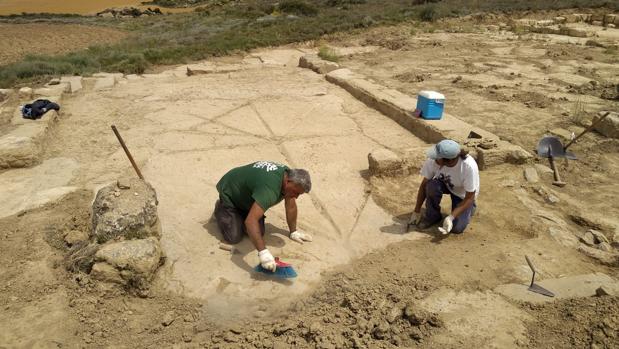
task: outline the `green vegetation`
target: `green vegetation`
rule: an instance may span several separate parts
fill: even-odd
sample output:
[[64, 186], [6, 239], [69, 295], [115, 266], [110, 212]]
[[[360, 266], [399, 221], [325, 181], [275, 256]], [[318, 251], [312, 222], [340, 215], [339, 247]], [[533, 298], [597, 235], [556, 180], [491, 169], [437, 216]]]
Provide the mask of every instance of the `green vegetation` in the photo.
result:
[[107, 46], [96, 46], [77, 52], [52, 57], [33, 54], [19, 62], [0, 67], [0, 88], [26, 82], [39, 81], [62, 74], [87, 74], [98, 71], [133, 73], [142, 73], [152, 66], [160, 64], [178, 64], [266, 46], [275, 46], [295, 42], [319, 39], [322, 35], [379, 25], [391, 25], [403, 22], [427, 21], [433, 23], [431, 28], [436, 28], [439, 18], [459, 16], [482, 11], [499, 12], [605, 6], [611, 10], [619, 10], [619, 2], [604, 0], [565, 0], [543, 1], [514, 0], [340, 0], [156, 0], [152, 4], [166, 4], [177, 7], [200, 4], [199, 9], [191, 12], [130, 19], [101, 18], [72, 15], [28, 14], [0, 17], [0, 23], [26, 23], [34, 21], [48, 23], [74, 23], [115, 27], [130, 32], [129, 37], [122, 42]]
[[335, 62], [339, 62], [339, 57], [335, 51], [332, 48], [324, 46], [320, 46], [318, 56], [324, 60]]
[[316, 16], [318, 13], [318, 9], [312, 5], [302, 1], [294, 0], [287, 0], [280, 3], [278, 7], [281, 12], [298, 15], [307, 16]]

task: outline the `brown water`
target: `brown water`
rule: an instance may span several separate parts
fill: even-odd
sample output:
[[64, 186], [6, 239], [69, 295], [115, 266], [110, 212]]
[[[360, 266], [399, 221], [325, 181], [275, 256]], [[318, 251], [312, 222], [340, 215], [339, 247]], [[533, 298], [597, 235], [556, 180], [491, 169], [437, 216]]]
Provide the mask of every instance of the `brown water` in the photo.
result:
[[[141, 0], [0, 0], [0, 15], [17, 14], [24, 12], [33, 13], [40, 13], [44, 12], [51, 13], [64, 13], [93, 14], [108, 8], [113, 7], [134, 6], [143, 8], [148, 6], [140, 6]], [[178, 12], [166, 8], [164, 12]]]

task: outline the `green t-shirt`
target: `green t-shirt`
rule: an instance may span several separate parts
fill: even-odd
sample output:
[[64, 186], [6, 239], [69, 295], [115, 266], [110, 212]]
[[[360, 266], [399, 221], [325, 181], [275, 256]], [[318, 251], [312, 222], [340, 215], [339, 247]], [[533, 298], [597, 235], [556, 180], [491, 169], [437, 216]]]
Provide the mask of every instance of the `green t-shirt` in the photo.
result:
[[283, 194], [281, 188], [284, 174], [288, 167], [284, 165], [272, 162], [264, 161], [261, 161], [232, 169], [222, 177], [216, 186], [221, 199], [226, 206], [234, 207], [247, 213], [255, 201], [264, 211], [280, 202], [283, 198]]

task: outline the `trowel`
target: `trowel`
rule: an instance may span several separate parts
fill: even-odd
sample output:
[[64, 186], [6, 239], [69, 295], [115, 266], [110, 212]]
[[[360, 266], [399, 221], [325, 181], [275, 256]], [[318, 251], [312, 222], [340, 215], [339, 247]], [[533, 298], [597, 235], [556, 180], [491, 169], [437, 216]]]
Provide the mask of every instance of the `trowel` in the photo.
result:
[[529, 291], [544, 295], [545, 296], [551, 297], [555, 297], [555, 294], [552, 292], [539, 285], [534, 283], [535, 276], [536, 274], [536, 270], [532, 262], [529, 258], [529, 257], [525, 255], [525, 258], [529, 266], [533, 272], [531, 283], [528, 289]]

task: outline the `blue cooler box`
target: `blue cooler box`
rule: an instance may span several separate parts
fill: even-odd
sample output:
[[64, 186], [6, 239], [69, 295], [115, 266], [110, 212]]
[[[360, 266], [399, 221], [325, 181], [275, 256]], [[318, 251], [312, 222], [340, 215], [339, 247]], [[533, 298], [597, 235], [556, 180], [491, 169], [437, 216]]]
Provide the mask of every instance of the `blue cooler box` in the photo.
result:
[[416, 108], [418, 112], [423, 119], [436, 120], [441, 119], [443, 113], [445, 98], [443, 94], [433, 91], [420, 91], [418, 95], [417, 104]]

